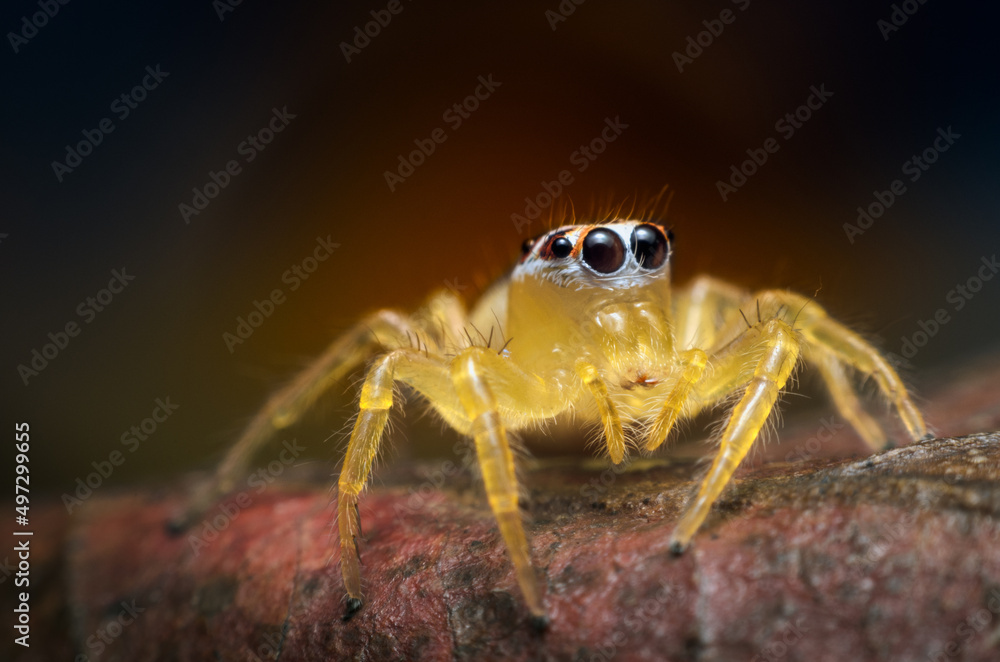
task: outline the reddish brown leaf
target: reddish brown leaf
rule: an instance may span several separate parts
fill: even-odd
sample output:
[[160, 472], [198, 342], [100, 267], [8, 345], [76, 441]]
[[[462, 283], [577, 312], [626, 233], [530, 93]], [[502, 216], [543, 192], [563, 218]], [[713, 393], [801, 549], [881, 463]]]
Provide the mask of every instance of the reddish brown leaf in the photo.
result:
[[[344, 602], [328, 487], [311, 481], [234, 495], [208, 513], [205, 522], [179, 537], [168, 536], [163, 524], [180, 505], [180, 489], [97, 499], [75, 518], [66, 554], [69, 611], [59, 612], [56, 580], [47, 591], [53, 636], [40, 644], [63, 652], [70, 646], [94, 659], [357, 660], [611, 660], [995, 660], [1000, 656], [1000, 434], [981, 434], [930, 441], [869, 456], [846, 427], [822, 444], [814, 437], [823, 424], [814, 418], [791, 427], [727, 491], [689, 552], [677, 559], [668, 554], [669, 533], [693, 484], [696, 460], [639, 460], [619, 474], [596, 462], [544, 462], [524, 474], [531, 496], [529, 533], [552, 624], [546, 633], [531, 628], [512, 570], [477, 482], [464, 472], [435, 488], [437, 464], [387, 469], [362, 501], [366, 605], [351, 621], [343, 622]], [[963, 433], [1000, 424], [996, 357], [949, 376], [949, 386], [928, 397], [928, 419], [940, 432]], [[104, 632], [129, 605], [137, 614], [98, 656], [87, 638]], [[58, 614], [70, 615], [70, 638], [60, 637]], [[56, 549], [60, 525], [38, 532]], [[855, 451], [853, 459], [829, 459]]]

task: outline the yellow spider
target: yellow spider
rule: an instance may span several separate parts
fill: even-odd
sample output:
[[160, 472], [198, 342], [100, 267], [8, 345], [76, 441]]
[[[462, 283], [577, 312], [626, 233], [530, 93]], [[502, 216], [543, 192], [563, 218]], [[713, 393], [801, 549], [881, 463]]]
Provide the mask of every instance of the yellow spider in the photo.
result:
[[532, 615], [544, 624], [545, 613], [522, 522], [514, 463], [507, 432], [536, 426], [567, 412], [601, 424], [608, 455], [615, 464], [623, 462], [631, 445], [648, 452], [661, 446], [680, 417], [690, 417], [735, 395], [736, 401], [721, 435], [719, 451], [671, 536], [671, 550], [680, 553], [689, 543], [758, 436], [800, 358], [819, 371], [840, 413], [875, 450], [887, 444], [884, 432], [860, 405], [847, 371], [871, 377], [898, 412], [912, 440], [926, 438], [926, 425], [894, 369], [867, 341], [832, 319], [809, 298], [784, 290], [747, 291], [704, 275], [674, 293], [670, 283], [671, 233], [658, 224], [640, 220], [619, 220], [607, 223], [564, 226], [524, 243], [522, 257], [510, 273], [486, 291], [470, 312], [453, 293], [440, 291], [412, 316], [386, 309], [374, 313], [329, 346], [322, 356], [267, 403], [192, 502], [187, 519], [236, 485], [255, 449], [308, 410], [324, 391], [370, 360], [339, 482], [338, 517], [342, 575], [348, 597], [346, 619], [362, 607], [358, 500], [370, 474], [394, 401], [394, 384], [399, 381], [421, 394], [452, 428], [473, 439], [488, 499], [511, 557], [521, 591]]

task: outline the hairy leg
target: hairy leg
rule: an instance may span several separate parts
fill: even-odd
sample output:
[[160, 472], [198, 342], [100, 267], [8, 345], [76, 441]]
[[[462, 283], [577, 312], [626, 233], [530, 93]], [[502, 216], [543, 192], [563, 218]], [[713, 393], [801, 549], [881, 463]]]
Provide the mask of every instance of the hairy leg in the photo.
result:
[[626, 449], [624, 434], [619, 414], [615, 405], [611, 399], [606, 384], [593, 364], [580, 360], [576, 366], [577, 374], [596, 402], [603, 426], [605, 440], [611, 460], [617, 465], [624, 460]]
[[702, 378], [708, 359], [704, 351], [697, 349], [692, 349], [680, 353], [680, 360], [683, 370], [663, 404], [660, 412], [647, 434], [647, 450], [652, 451], [659, 447], [665, 440], [682, 412], [683, 408], [688, 401], [695, 384]]
[[531, 562], [531, 552], [521, 519], [518, 484], [514, 469], [514, 459], [500, 411], [502, 405], [514, 405], [520, 412], [521, 422], [551, 416], [567, 406], [565, 394], [553, 389], [538, 377], [522, 371], [493, 351], [479, 347], [471, 347], [459, 354], [451, 363], [451, 375], [467, 417], [472, 423], [472, 433], [488, 499], [511, 557], [524, 600], [535, 617], [544, 620], [545, 615], [534, 567]]
[[393, 390], [395, 381], [399, 380], [425, 392], [434, 392], [438, 406], [454, 409], [459, 405], [452, 391], [446, 363], [437, 357], [429, 357], [414, 349], [399, 349], [381, 356], [370, 367], [363, 385], [359, 405], [359, 412], [353, 428], [338, 483], [338, 527], [341, 555], [341, 571], [348, 598], [345, 618], [349, 618], [362, 606], [361, 593], [360, 556], [358, 542], [361, 532], [358, 499], [369, 478], [393, 404]]
[[[750, 448], [798, 358], [800, 338], [805, 359], [818, 368], [839, 411], [874, 449], [885, 446], [885, 433], [862, 408], [844, 368], [849, 366], [873, 378], [900, 416], [914, 441], [926, 437], [926, 425], [896, 372], [880, 353], [860, 336], [834, 320], [810, 298], [780, 289], [750, 293], [713, 278], [703, 277], [696, 280], [675, 299], [675, 325], [678, 347], [689, 347], [704, 341], [717, 348], [701, 381], [694, 380], [688, 408], [697, 411], [725, 398], [728, 394], [746, 386], [745, 394], [731, 415], [718, 454], [694, 501], [685, 513], [673, 536], [674, 547], [679, 551], [689, 542], [740, 462]], [[785, 326], [770, 339], [753, 340], [754, 332], [780, 322]], [[760, 374], [761, 367], [782, 357], [788, 369], [769, 369]], [[672, 393], [666, 402], [676, 403]], [[649, 443], [655, 443], [657, 437], [649, 436]]]
[[516, 426], [552, 416], [566, 407], [564, 396], [540, 379], [517, 369], [491, 349], [472, 346], [450, 361], [412, 349], [400, 349], [381, 356], [370, 366], [362, 391], [358, 417], [354, 426], [338, 484], [338, 525], [341, 553], [341, 569], [348, 598], [345, 618], [350, 618], [362, 605], [358, 540], [361, 532], [358, 499], [368, 480], [393, 403], [393, 384], [398, 381], [406, 384], [422, 394], [458, 432], [473, 436], [489, 501], [514, 564], [520, 586], [531, 611], [540, 617], [544, 615], [518, 507], [518, 488], [513, 469], [513, 461], [500, 411], [508, 412]]
[[558, 386], [551, 386], [535, 375], [524, 372], [493, 351], [477, 346], [462, 351], [451, 363], [451, 376], [467, 417], [472, 423], [472, 432], [488, 499], [511, 557], [522, 593], [532, 614], [544, 622], [545, 614], [519, 507], [519, 488], [502, 412], [508, 416], [512, 425], [520, 427], [530, 421], [549, 417], [565, 409], [571, 400]]
[[393, 345], [411, 329], [405, 317], [394, 311], [382, 310], [357, 325], [330, 345], [322, 355], [292, 381], [272, 396], [246, 427], [238, 439], [229, 449], [210, 479], [198, 485], [188, 501], [185, 511], [171, 523], [174, 528], [183, 529], [190, 525], [207, 510], [215, 500], [233, 489], [238, 481], [245, 478], [250, 460], [263, 444], [273, 438], [275, 432], [296, 422], [326, 390], [352, 372], [384, 343]]
[[455, 385], [468, 417], [472, 422], [472, 432], [488, 499], [513, 562], [517, 576], [529, 608], [535, 616], [544, 614], [527, 540], [523, 528], [519, 506], [518, 488], [513, 457], [493, 394], [483, 375], [484, 369], [472, 352], [453, 361], [452, 374]]
[[[811, 298], [785, 290], [764, 290], [739, 296], [739, 290], [715, 279], [703, 277], [693, 283], [687, 299], [682, 299], [677, 314], [684, 314], [690, 328], [711, 328], [714, 321], [724, 320], [715, 337], [716, 341], [724, 342], [749, 323], [777, 317], [787, 322], [802, 335], [806, 349], [805, 356], [812, 364], [818, 366], [839, 411], [874, 449], [884, 447], [885, 435], [871, 417], [866, 414], [859, 404], [843, 368], [849, 366], [874, 379], [883, 393], [898, 413], [913, 441], [928, 437], [926, 426], [920, 413], [895, 370], [875, 348], [856, 333], [829, 317], [825, 310]], [[701, 306], [694, 305], [700, 300], [704, 302]]]
[[181, 530], [188, 527], [208, 509], [214, 501], [233, 489], [238, 481], [245, 478], [251, 458], [276, 432], [297, 422], [335, 384], [341, 381], [379, 350], [413, 345], [427, 352], [436, 352], [461, 329], [464, 311], [461, 301], [451, 293], [440, 292], [434, 295], [410, 318], [394, 310], [381, 310], [364, 319], [328, 346], [322, 355], [284, 387], [272, 396], [253, 418], [216, 468], [212, 478], [198, 485], [189, 499], [184, 511], [169, 523], [172, 529]]
[[674, 328], [676, 345], [678, 349], [698, 347], [711, 347], [719, 345], [719, 337], [726, 329], [726, 322], [738, 316], [738, 308], [750, 297], [748, 292], [724, 281], [706, 276], [699, 276], [685, 287], [679, 290], [674, 298]]
[[[911, 438], [915, 440], [927, 439], [928, 434], [925, 422], [896, 371], [881, 353], [859, 335], [828, 316], [825, 310], [808, 298], [788, 291], [770, 290], [757, 295], [763, 305], [772, 302], [794, 321], [794, 328], [802, 334], [804, 345], [833, 357], [844, 365], [852, 367], [863, 375], [872, 377], [902, 420]], [[870, 430], [861, 435], [871, 434]]]
[[[779, 393], [791, 375], [799, 357], [799, 342], [792, 328], [782, 320], [772, 319], [749, 329], [738, 339], [727, 347], [725, 353], [717, 359], [713, 358], [713, 374], [696, 387], [699, 396], [715, 401], [721, 399], [720, 386], [728, 392], [745, 384], [743, 395], [733, 410], [722, 435], [720, 448], [695, 497], [687, 507], [671, 538], [671, 549], [678, 553], [685, 548], [706, 518], [712, 505], [717, 499], [748, 452], [775, 405]], [[752, 371], [748, 375], [747, 360], [752, 358]]]
[[886, 436], [880, 425], [866, 412], [857, 397], [842, 363], [828, 352], [816, 352], [820, 355], [809, 362], [817, 367], [840, 414], [856, 431], [863, 440], [875, 451], [885, 448], [887, 441]]

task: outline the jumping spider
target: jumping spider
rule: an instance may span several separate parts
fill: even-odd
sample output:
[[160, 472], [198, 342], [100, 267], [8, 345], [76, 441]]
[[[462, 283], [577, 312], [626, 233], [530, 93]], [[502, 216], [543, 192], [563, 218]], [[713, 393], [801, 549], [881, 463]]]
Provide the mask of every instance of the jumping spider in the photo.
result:
[[[700, 277], [674, 292], [669, 277], [673, 235], [658, 223], [624, 219], [606, 223], [564, 226], [524, 243], [522, 256], [510, 273], [486, 291], [470, 312], [453, 292], [438, 291], [413, 316], [386, 309], [374, 312], [334, 342], [310, 367], [268, 401], [223, 460], [212, 481], [199, 488], [180, 524], [203, 510], [244, 476], [249, 457], [278, 430], [295, 422], [329, 388], [368, 361], [359, 407], [339, 479], [338, 516], [341, 570], [348, 597], [346, 619], [362, 607], [358, 500], [370, 474], [393, 404], [395, 381], [419, 392], [452, 428], [473, 439], [488, 499], [511, 557], [521, 591], [533, 616], [544, 622], [545, 612], [522, 523], [514, 461], [506, 433], [533, 426], [568, 412], [601, 424], [610, 461], [622, 463], [631, 444], [649, 452], [663, 444], [679, 417], [690, 417], [735, 395], [712, 465], [671, 536], [671, 548], [679, 554], [690, 542], [761, 431], [799, 360], [818, 370], [840, 414], [874, 450], [886, 446], [886, 435], [859, 403], [848, 370], [873, 379], [899, 415], [913, 441], [926, 438], [926, 425], [893, 367], [866, 340], [831, 318], [812, 299], [784, 290], [749, 292], [707, 276]], [[510, 340], [493, 346], [493, 334]]]

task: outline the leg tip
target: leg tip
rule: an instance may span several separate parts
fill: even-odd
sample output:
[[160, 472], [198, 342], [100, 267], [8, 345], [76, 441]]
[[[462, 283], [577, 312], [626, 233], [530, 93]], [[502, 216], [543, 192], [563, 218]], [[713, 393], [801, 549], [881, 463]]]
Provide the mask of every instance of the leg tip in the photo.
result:
[[935, 435], [931, 433], [927, 432], [921, 439], [923, 441], [930, 441], [936, 439]]
[[351, 597], [346, 602], [345, 612], [342, 618], [342, 622], [347, 622], [362, 608], [363, 604], [362, 599]]
[[670, 544], [669, 551], [671, 556], [676, 558], [682, 556], [686, 548], [684, 544], [679, 541], [674, 541]]
[[550, 620], [548, 616], [544, 614], [532, 614], [529, 620], [529, 623], [536, 633], [542, 633], [548, 630], [550, 624]]

